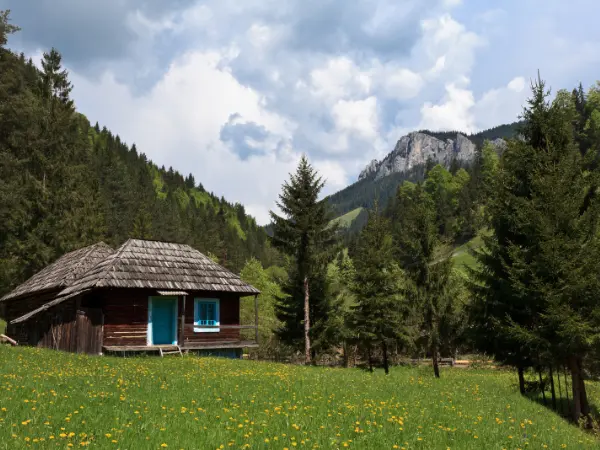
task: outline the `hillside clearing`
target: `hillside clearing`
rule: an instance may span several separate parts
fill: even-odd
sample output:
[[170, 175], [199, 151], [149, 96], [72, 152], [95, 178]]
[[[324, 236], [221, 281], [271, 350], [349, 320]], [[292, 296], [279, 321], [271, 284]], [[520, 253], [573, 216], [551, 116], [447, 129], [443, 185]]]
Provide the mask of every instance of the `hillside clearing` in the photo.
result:
[[352, 223], [358, 216], [364, 208], [359, 207], [341, 216], [336, 218], [331, 221], [332, 224], [337, 223], [340, 228], [348, 229], [352, 224]]
[[[433, 379], [429, 368], [394, 368], [388, 378], [380, 371], [370, 374], [357, 369], [336, 369], [210, 358], [185, 357], [157, 358], [130, 358], [90, 357], [32, 348], [0, 348], [0, 448], [87, 446], [98, 448], [254, 448], [369, 448], [444, 449], [597, 448], [599, 442], [537, 403], [520, 396], [514, 387], [515, 375], [509, 372], [445, 369], [440, 380]], [[598, 391], [594, 385], [590, 392], [596, 399]]]
[[472, 268], [477, 264], [476, 258], [471, 254], [471, 250], [475, 250], [480, 249], [483, 245], [483, 241], [482, 237], [489, 234], [489, 230], [481, 230], [478, 235], [477, 235], [469, 241], [461, 245], [454, 250], [452, 254], [452, 258], [454, 262], [454, 266], [461, 271], [465, 271], [467, 267]]

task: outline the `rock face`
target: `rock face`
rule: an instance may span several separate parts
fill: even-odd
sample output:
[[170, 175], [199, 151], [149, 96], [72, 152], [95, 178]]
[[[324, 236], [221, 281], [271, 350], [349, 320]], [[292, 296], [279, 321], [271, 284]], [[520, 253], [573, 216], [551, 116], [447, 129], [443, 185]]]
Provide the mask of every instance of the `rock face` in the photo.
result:
[[371, 161], [359, 175], [359, 180], [372, 177], [378, 179], [394, 173], [406, 172], [416, 166], [426, 164], [430, 160], [449, 168], [453, 160], [460, 162], [470, 162], [475, 158], [476, 146], [468, 138], [461, 134], [457, 134], [456, 139], [441, 140], [424, 133], [414, 132], [401, 138], [397, 143], [393, 151], [386, 156], [381, 162], [375, 160]]

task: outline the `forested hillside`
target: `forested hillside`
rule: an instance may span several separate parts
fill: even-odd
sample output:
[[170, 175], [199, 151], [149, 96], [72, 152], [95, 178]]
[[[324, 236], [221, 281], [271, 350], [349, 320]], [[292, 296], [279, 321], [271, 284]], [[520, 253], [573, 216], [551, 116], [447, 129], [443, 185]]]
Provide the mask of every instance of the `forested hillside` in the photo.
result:
[[44, 55], [41, 71], [29, 60], [6, 49], [6, 32], [16, 31], [4, 23], [0, 33], [0, 295], [26, 279], [65, 252], [102, 240], [115, 247], [130, 237], [173, 241], [190, 244], [201, 251], [213, 254], [225, 266], [238, 272], [252, 255], [269, 267], [277, 260], [277, 252], [269, 247], [265, 231], [246, 213], [242, 205], [230, 203], [208, 192], [192, 175], [184, 176], [171, 168], [157, 167], [134, 145], [128, 145], [106, 128], [91, 125], [87, 118], [77, 112], [70, 94], [72, 88], [58, 52], [53, 49]]

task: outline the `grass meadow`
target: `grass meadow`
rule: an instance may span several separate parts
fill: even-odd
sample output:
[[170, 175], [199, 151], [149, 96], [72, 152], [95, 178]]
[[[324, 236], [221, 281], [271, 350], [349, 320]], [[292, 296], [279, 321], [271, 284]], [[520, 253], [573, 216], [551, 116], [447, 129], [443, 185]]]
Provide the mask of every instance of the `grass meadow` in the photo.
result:
[[[356, 369], [306, 367], [249, 361], [189, 356], [123, 358], [76, 355], [41, 349], [0, 346], [0, 449], [35, 448], [182, 449], [344, 449], [525, 449], [600, 448], [600, 441], [570, 424], [538, 403], [519, 396], [515, 385], [514, 373], [497, 370], [443, 369], [441, 380], [435, 380], [429, 368], [395, 367], [387, 377], [380, 370], [372, 374]], [[590, 396], [598, 398], [598, 386], [591, 385]]]

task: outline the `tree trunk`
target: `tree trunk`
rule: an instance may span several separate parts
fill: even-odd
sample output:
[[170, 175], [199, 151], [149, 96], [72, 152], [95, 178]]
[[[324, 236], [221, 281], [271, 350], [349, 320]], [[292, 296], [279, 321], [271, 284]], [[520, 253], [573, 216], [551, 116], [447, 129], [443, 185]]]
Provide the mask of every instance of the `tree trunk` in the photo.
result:
[[560, 411], [564, 416], [564, 411], [562, 397], [562, 389], [560, 371], [560, 366], [557, 366], [557, 376], [559, 393], [560, 405]]
[[368, 350], [368, 357], [369, 371], [372, 372], [373, 372], [373, 363], [371, 350], [371, 346], [369, 343]]
[[519, 386], [520, 392], [523, 395], [525, 395], [525, 387], [524, 370], [522, 366], [519, 366], [518, 369]]
[[439, 365], [439, 357], [438, 344], [436, 339], [435, 338], [432, 342], [432, 349], [431, 349], [434, 373], [434, 374], [436, 378], [440, 378]]
[[556, 395], [554, 382], [552, 365], [550, 365], [549, 372], [550, 382], [552, 401], [552, 406], [554, 411], [557, 411]]
[[345, 339], [343, 342], [343, 367], [348, 369], [349, 365], [348, 344], [346, 340]]
[[571, 415], [571, 404], [569, 396], [569, 393], [568, 380], [566, 368], [563, 364], [563, 370], [565, 386], [565, 390], [567, 402], [567, 406], [568, 414]]
[[585, 384], [582, 372], [582, 359], [575, 356], [569, 357], [569, 366], [571, 373], [571, 378], [573, 402], [572, 419], [576, 422], [578, 422], [582, 416], [588, 418], [588, 427], [589, 425], [589, 416], [590, 410], [588, 402]]
[[305, 348], [305, 364], [310, 364], [311, 360], [311, 347], [310, 338], [309, 331], [310, 333], [310, 328], [309, 305], [310, 307], [309, 298], [309, 285], [308, 278], [306, 275], [304, 278], [304, 326]]
[[388, 353], [388, 349], [386, 341], [385, 340], [382, 342], [383, 358], [384, 370], [386, 375], [390, 374], [389, 373]]
[[539, 380], [540, 384], [540, 389], [542, 394], [544, 406], [545, 405], [546, 407], [547, 403], [547, 402], [545, 394], [545, 387], [543, 382], [541, 368], [538, 367]]

